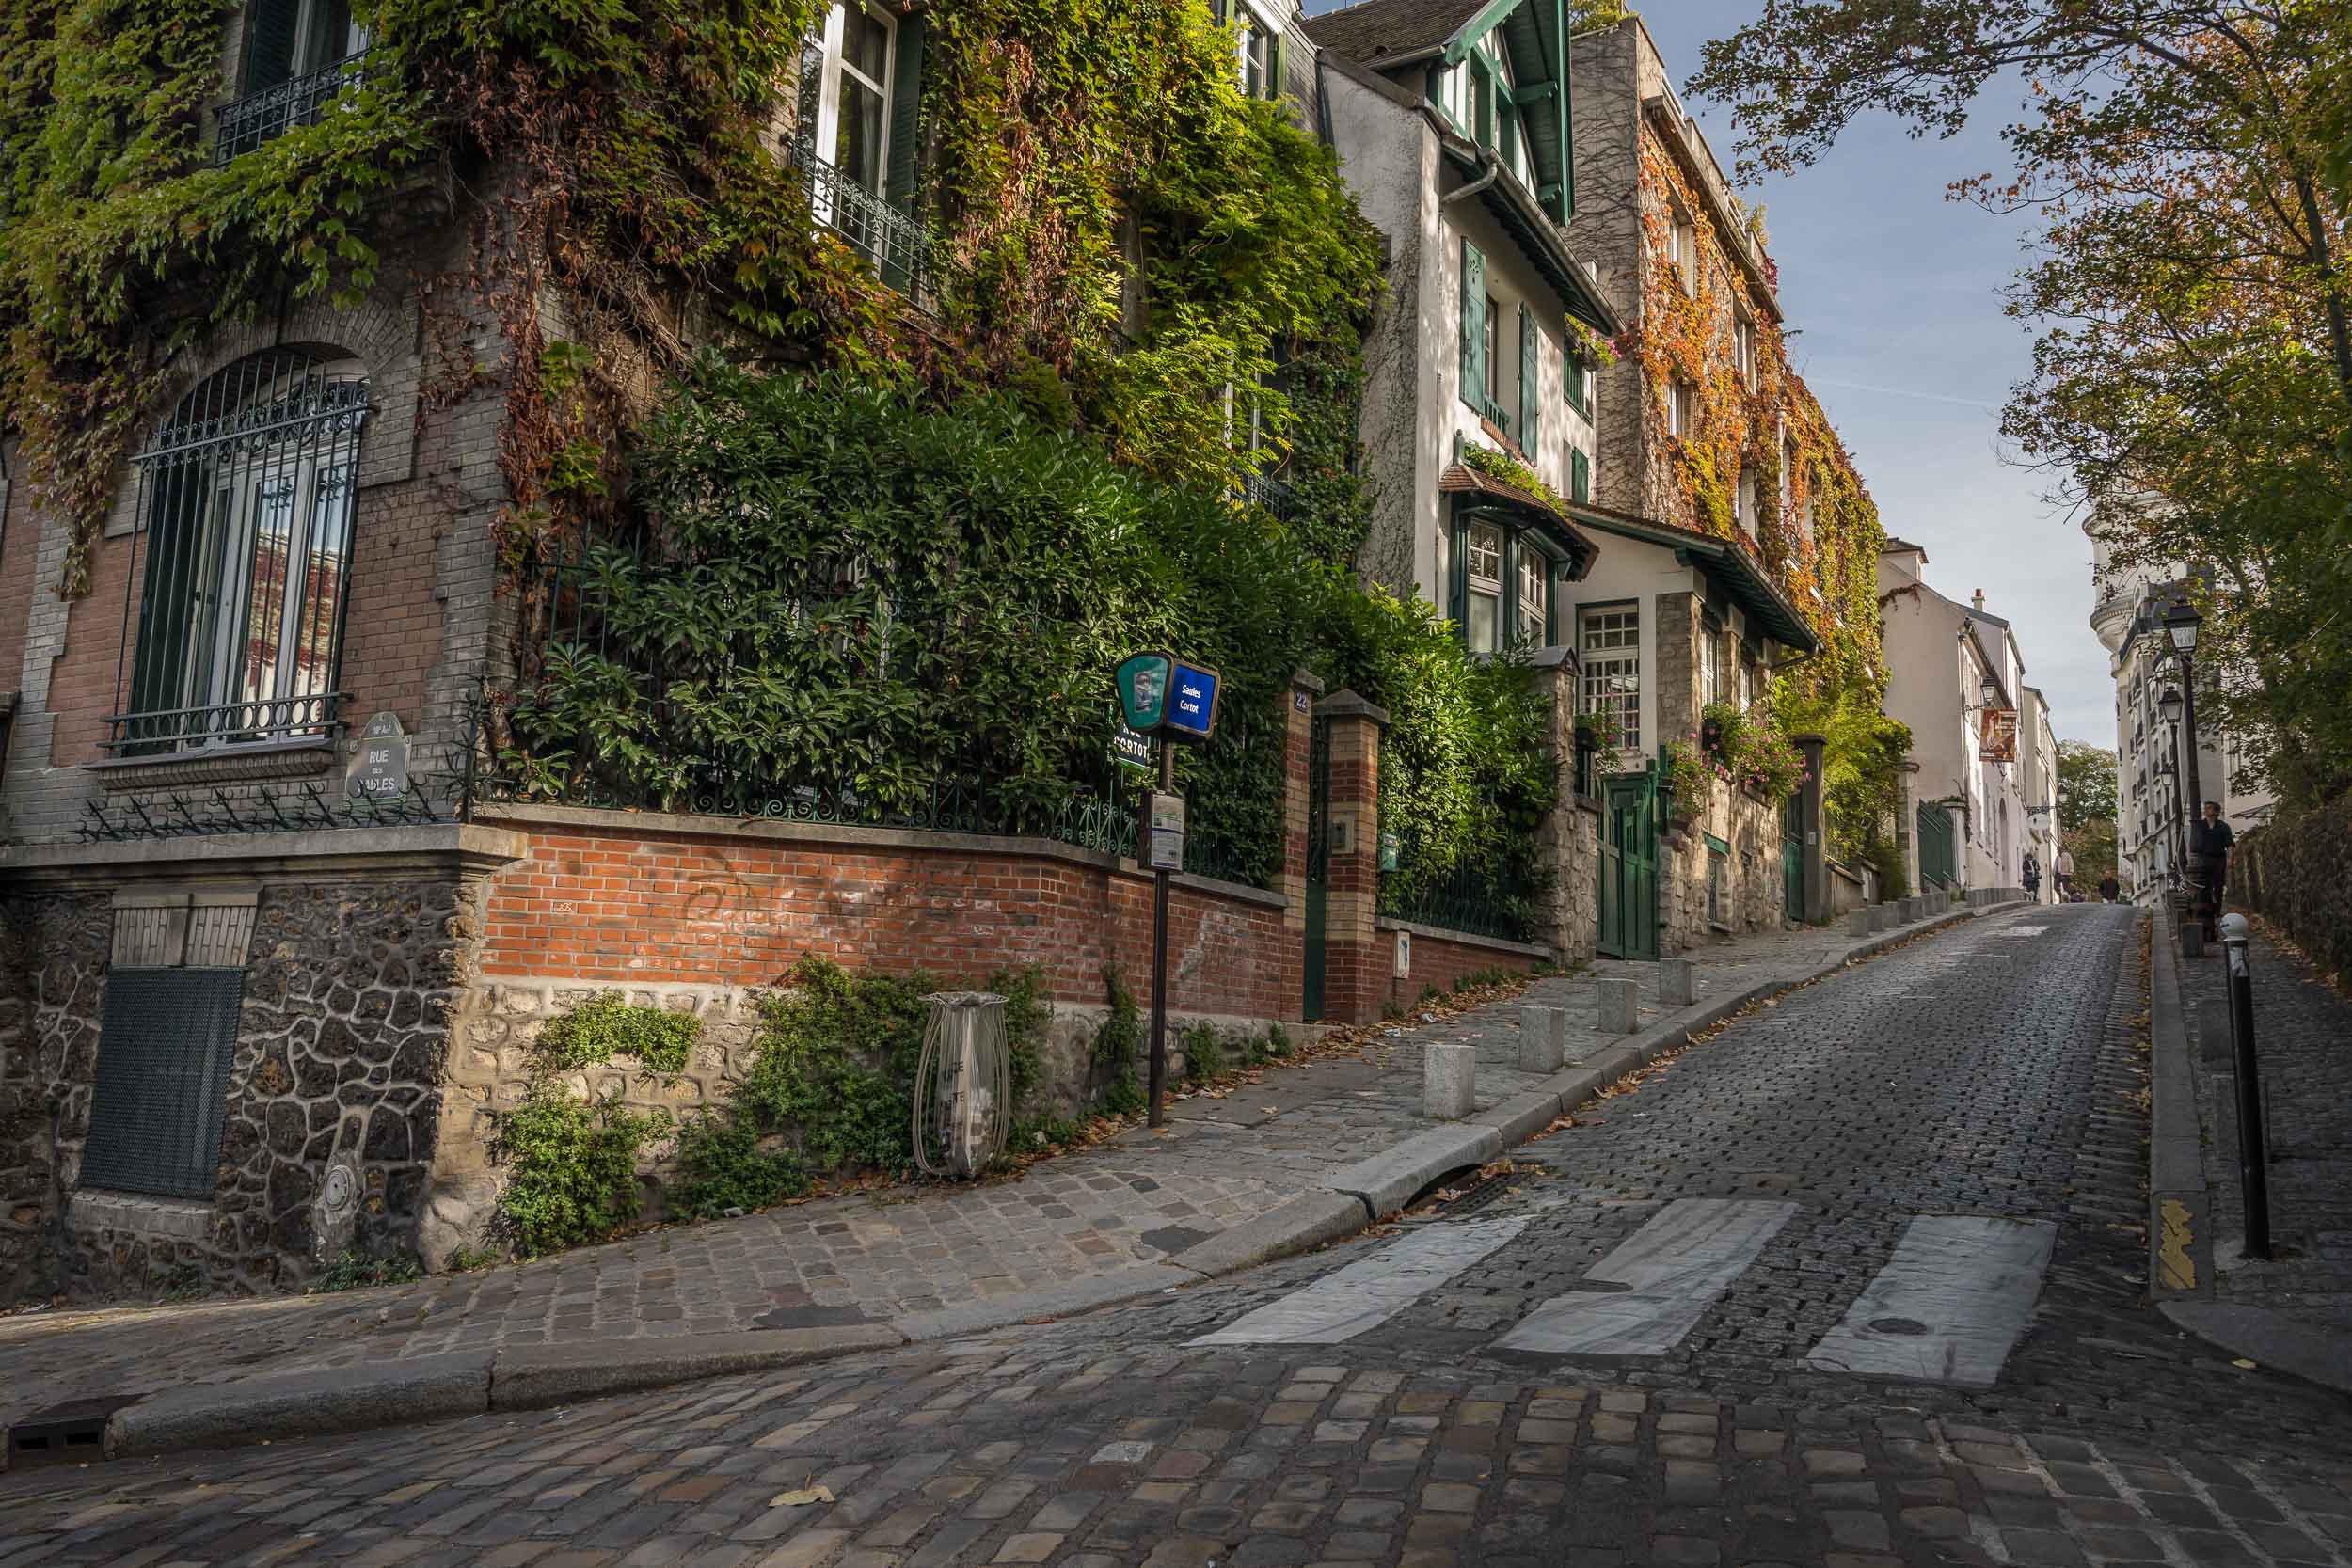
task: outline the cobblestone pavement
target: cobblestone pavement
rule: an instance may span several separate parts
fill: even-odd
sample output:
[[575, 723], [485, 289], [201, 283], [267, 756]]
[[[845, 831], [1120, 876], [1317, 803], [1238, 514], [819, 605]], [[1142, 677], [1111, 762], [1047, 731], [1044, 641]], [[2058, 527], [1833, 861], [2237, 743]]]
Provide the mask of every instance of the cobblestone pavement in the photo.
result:
[[[1539, 1081], [1516, 1071], [1518, 1000], [1422, 1025], [1411, 1018], [1375, 1033], [1359, 1053], [1268, 1069], [1255, 1085], [1176, 1102], [1168, 1135], [1134, 1129], [1105, 1145], [1035, 1165], [1022, 1180], [974, 1187], [909, 1186], [775, 1209], [736, 1220], [666, 1228], [525, 1265], [332, 1296], [51, 1312], [0, 1318], [0, 1424], [66, 1400], [447, 1352], [580, 1339], [644, 1338], [878, 1320], [1044, 1288], [1168, 1257], [1283, 1201], [1317, 1177], [1422, 1132], [1421, 1056], [1430, 1041], [1470, 1038], [1480, 1045], [1479, 1105], [1489, 1106]], [[1845, 937], [1805, 930], [1755, 936], [1696, 952], [1701, 998], [1815, 969], [1853, 946]], [[1594, 974], [1626, 975], [1643, 983], [1645, 1022], [1659, 1016], [1656, 965], [1604, 961], [1594, 971], [1535, 982], [1525, 997], [1571, 1013], [1571, 1052], [1599, 1043]]]
[[2220, 1298], [2275, 1308], [2340, 1329], [2352, 1330], [2352, 1004], [2326, 987], [2309, 965], [2258, 937], [2249, 942], [2258, 1062], [2267, 1107], [2269, 1187], [2275, 1261], [2245, 1259], [2233, 1049], [2228, 1023], [2225, 964], [2217, 953], [2182, 961], [2184, 998], [2197, 1042], [2199, 1111], [2206, 1131], [2203, 1151], [2216, 1218], [2223, 1228], [2216, 1246]]
[[[1903, 949], [1759, 1009], [1537, 1147], [1542, 1165], [1468, 1216], [1443, 1208], [1344, 1246], [1117, 1311], [768, 1377], [738, 1378], [532, 1416], [489, 1417], [332, 1441], [0, 1477], [0, 1563], [538, 1564], [538, 1568], [818, 1568], [1015, 1563], [1267, 1568], [1311, 1563], [1541, 1566], [2352, 1562], [2352, 1403], [2201, 1352], [2138, 1299], [2137, 1160], [2144, 1147], [2134, 911], [2100, 906], [2019, 912]], [[1815, 1368], [1806, 1351], [1890, 1267], [1912, 1216], [1963, 1213], [2055, 1235], [2029, 1323], [1989, 1386], [1861, 1376]], [[1662, 1354], [1529, 1356], [1496, 1342], [1546, 1298], [1613, 1294], [1598, 1259], [1674, 1203], [1788, 1204], [1789, 1216]], [[1394, 1255], [1473, 1225], [1502, 1242], [1406, 1307], [1334, 1343], [1193, 1344]]]

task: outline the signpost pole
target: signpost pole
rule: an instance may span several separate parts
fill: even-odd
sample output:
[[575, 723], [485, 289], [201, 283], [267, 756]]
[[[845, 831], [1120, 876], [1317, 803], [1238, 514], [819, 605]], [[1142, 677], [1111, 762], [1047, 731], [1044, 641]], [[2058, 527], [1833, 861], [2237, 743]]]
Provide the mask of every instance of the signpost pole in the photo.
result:
[[[1166, 865], [1154, 867], [1152, 1013], [1148, 1074], [1148, 1126], [1158, 1129], [1166, 1124], [1164, 1100], [1167, 1056], [1167, 1020], [1168, 923], [1171, 872]], [[1174, 742], [1163, 736], [1159, 744], [1159, 790], [1174, 793]]]

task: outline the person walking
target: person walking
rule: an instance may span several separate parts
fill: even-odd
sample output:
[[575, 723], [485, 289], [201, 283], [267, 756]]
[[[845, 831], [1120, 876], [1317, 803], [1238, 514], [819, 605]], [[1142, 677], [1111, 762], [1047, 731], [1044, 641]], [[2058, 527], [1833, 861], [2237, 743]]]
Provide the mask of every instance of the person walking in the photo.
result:
[[2187, 847], [2200, 883], [2199, 911], [2208, 940], [2214, 937], [2224, 896], [2229, 854], [2234, 843], [2233, 830], [2222, 817], [2218, 801], [2205, 800], [2201, 819], [2190, 827]]
[[2021, 876], [2023, 887], [2031, 898], [2037, 896], [2041, 878], [2037, 858], [2029, 852], [2024, 856]]
[[2112, 903], [2117, 901], [2120, 892], [2119, 882], [2111, 870], [2103, 877], [2098, 885], [2098, 893], [2104, 902]]
[[2069, 849], [2061, 846], [2055, 859], [2054, 871], [2057, 892], [2062, 901], [2074, 891], [2072, 886], [2074, 868], [2074, 859]]

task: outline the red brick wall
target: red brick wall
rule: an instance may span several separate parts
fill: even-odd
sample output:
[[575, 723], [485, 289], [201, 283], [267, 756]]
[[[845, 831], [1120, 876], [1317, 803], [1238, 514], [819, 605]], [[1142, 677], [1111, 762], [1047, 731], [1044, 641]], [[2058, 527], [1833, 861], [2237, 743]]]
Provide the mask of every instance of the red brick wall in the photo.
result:
[[1515, 974], [1531, 973], [1542, 959], [1466, 941], [1459, 942], [1434, 937], [1419, 930], [1411, 933], [1410, 974], [1403, 978], [1393, 977], [1396, 931], [1382, 925], [1380, 956], [1386, 966], [1385, 1003], [1397, 1010], [1408, 1010], [1432, 985], [1441, 991], [1450, 991], [1457, 979], [1466, 974], [1501, 969]]
[[[619, 818], [612, 827], [529, 827], [532, 853], [492, 877], [482, 970], [489, 975], [754, 985], [773, 983], [803, 956], [823, 956], [852, 969], [925, 970], [954, 979], [981, 979], [997, 967], [1039, 965], [1058, 1000], [1097, 1004], [1104, 1000], [1104, 964], [1115, 961], [1140, 1001], [1150, 1003], [1152, 879], [1044, 855], [995, 852], [981, 839], [971, 849], [889, 847], [713, 832], [632, 831]], [[1301, 946], [1276, 906], [1179, 884], [1170, 900], [1170, 1005], [1182, 1010], [1296, 1020], [1302, 1000]]]
[[0, 692], [18, 689], [40, 525], [31, 507], [30, 483], [24, 479], [21, 459], [9, 464], [8, 471], [14, 483], [9, 486], [5, 517], [0, 519], [5, 534], [0, 537]]

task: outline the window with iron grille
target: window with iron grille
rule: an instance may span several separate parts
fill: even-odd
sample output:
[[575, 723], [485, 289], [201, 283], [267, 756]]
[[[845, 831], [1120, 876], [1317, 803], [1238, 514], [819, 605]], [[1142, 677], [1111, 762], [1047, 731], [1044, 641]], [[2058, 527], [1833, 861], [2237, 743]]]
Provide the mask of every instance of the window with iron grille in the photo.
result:
[[216, 163], [225, 163], [297, 127], [316, 122], [347, 88], [364, 78], [369, 30], [352, 18], [350, 0], [253, 0], [246, 14], [241, 97], [223, 107], [218, 116], [215, 148]]
[[128, 595], [108, 749], [122, 756], [336, 735], [341, 730], [337, 679], [347, 597], [355, 495], [368, 389], [352, 362], [328, 363], [296, 351], [270, 351], [233, 365], [191, 391], [138, 457], [133, 578], [144, 584], [135, 602]]
[[210, 1197], [215, 1187], [228, 1084], [237, 1037], [246, 955], [254, 927], [255, 895], [183, 894], [117, 898], [113, 959], [107, 972], [88, 1134], [82, 1157], [79, 1184], [90, 1188], [193, 1198]]

